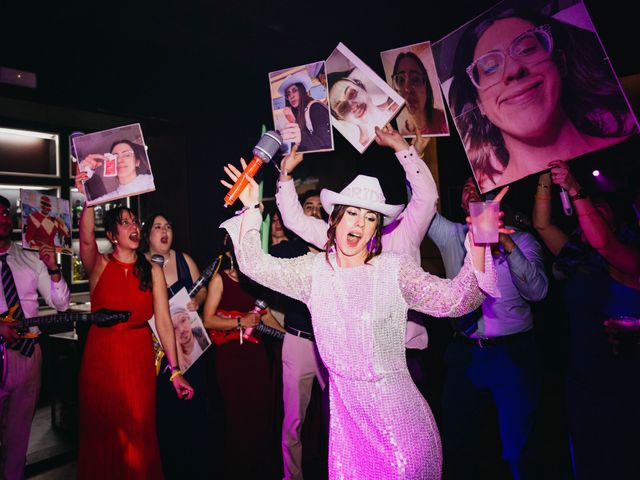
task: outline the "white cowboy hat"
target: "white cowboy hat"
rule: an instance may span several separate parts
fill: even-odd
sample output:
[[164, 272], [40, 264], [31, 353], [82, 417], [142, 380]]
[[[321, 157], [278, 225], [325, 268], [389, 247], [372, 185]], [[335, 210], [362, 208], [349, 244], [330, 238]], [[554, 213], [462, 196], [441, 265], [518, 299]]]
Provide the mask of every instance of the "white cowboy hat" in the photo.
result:
[[391, 205], [387, 203], [377, 178], [364, 175], [358, 175], [352, 182], [339, 193], [326, 189], [322, 189], [320, 196], [323, 207], [328, 214], [331, 214], [335, 205], [345, 205], [363, 208], [380, 213], [384, 216], [383, 225], [387, 225], [395, 220], [396, 217], [402, 212], [404, 205]]
[[306, 91], [310, 90], [312, 86], [312, 82], [306, 70], [302, 70], [288, 76], [285, 79], [278, 88], [280, 95], [284, 96], [287, 89], [292, 85], [296, 83], [301, 83], [304, 87]]

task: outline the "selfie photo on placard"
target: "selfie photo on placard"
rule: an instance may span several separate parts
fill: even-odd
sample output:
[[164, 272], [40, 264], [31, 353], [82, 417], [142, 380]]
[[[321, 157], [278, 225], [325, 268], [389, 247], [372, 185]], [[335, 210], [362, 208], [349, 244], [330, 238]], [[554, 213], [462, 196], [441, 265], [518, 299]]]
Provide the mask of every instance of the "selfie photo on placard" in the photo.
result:
[[[169, 301], [171, 319], [173, 324], [179, 367], [182, 372], [186, 372], [205, 351], [211, 345], [211, 341], [197, 312], [189, 310], [187, 306], [191, 299], [186, 289], [182, 287]], [[156, 339], [160, 338], [157, 331], [154, 316], [148, 322], [154, 334]]]
[[405, 99], [405, 106], [396, 117], [397, 127], [400, 134], [406, 137], [415, 138], [415, 130], [423, 137], [449, 136], [449, 128], [445, 111], [444, 101], [442, 96], [431, 49], [431, 43], [427, 41], [385, 51], [380, 53], [387, 83]]
[[333, 136], [328, 105], [325, 69], [325, 62], [323, 61], [271, 72], [269, 76], [274, 127], [282, 137], [287, 149], [282, 151], [287, 154], [294, 144], [298, 145], [298, 151], [307, 153], [333, 150]]
[[72, 254], [72, 246], [71, 235], [72, 227], [69, 200], [62, 199], [33, 190], [20, 189], [20, 201], [22, 208], [22, 245], [24, 249], [39, 250], [42, 245], [52, 245], [57, 253]]
[[88, 206], [94, 205], [155, 190], [155, 185], [140, 124], [133, 124], [94, 133], [73, 137], [72, 142], [77, 156], [78, 168], [88, 173], [89, 178], [84, 185]]
[[340, 43], [326, 61], [326, 68], [329, 91], [329, 104], [332, 117], [332, 125], [362, 154], [375, 139], [375, 127], [382, 127], [391, 121], [404, 104], [404, 99], [368, 66], [344, 45]]
[[510, 0], [499, 4], [434, 44], [433, 50], [440, 82], [476, 180], [483, 193], [549, 168], [551, 160], [569, 160], [620, 142], [638, 132], [638, 124], [584, 4], [580, 1], [565, 1], [561, 10], [556, 7], [557, 2], [539, 3], [532, 9], [531, 2]]

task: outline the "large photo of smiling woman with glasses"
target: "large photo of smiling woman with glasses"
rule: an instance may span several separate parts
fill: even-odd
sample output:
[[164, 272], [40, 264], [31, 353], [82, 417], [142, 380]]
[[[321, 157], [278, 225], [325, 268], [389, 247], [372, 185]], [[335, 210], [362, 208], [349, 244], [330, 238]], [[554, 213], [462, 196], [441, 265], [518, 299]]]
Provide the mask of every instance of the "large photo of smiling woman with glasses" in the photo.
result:
[[483, 193], [549, 168], [549, 161], [568, 160], [615, 144], [638, 132], [638, 125], [588, 14], [583, 2], [564, 2], [568, 7], [560, 11], [539, 2], [524, 1], [505, 1], [433, 45], [441, 84], [462, 140], [476, 180]]
[[405, 99], [405, 107], [396, 118], [398, 132], [405, 137], [413, 137], [417, 134], [424, 136], [442, 136], [449, 135], [449, 129], [444, 108], [444, 103], [437, 76], [430, 42], [420, 43], [385, 51], [380, 53], [387, 82], [397, 92]]
[[79, 158], [78, 169], [87, 173], [87, 179], [84, 183], [88, 206], [143, 193], [155, 190], [154, 180], [151, 170], [141, 129], [139, 123], [76, 137], [72, 140]]

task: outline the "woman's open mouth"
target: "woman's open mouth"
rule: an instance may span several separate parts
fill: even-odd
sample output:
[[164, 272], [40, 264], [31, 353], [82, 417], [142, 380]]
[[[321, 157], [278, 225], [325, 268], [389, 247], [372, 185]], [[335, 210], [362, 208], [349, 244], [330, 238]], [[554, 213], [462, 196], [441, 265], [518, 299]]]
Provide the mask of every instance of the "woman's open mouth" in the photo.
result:
[[347, 234], [347, 245], [350, 247], [355, 247], [361, 239], [361, 235], [357, 233], [353, 232], [351, 232]]

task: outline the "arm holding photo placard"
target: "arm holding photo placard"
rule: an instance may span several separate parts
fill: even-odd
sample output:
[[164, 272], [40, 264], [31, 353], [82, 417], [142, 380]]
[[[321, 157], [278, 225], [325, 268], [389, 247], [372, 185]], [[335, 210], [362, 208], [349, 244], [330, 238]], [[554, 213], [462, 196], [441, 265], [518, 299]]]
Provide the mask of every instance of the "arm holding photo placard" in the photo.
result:
[[640, 287], [640, 253], [637, 248], [625, 244], [618, 239], [615, 234], [615, 213], [611, 206], [603, 202], [593, 202], [584, 192], [580, 184], [574, 176], [566, 162], [556, 161], [550, 163], [551, 169], [551, 181], [563, 188], [568, 192], [576, 211], [582, 233], [587, 243], [606, 259], [610, 266], [631, 277], [625, 282]]
[[429, 141], [417, 135], [411, 147], [401, 135], [389, 125], [382, 128], [376, 127], [376, 142], [382, 146], [387, 146], [393, 149], [406, 174], [406, 179], [411, 189], [411, 197], [405, 209], [391, 227], [383, 230], [383, 240], [386, 249], [399, 253], [406, 253], [418, 260], [420, 245], [437, 210], [438, 194], [437, 187], [429, 169], [420, 157]]
[[304, 154], [296, 152], [298, 148], [294, 147], [291, 153], [283, 158], [281, 165], [281, 172], [278, 183], [276, 195], [276, 202], [282, 217], [283, 222], [287, 228], [306, 241], [314, 245], [320, 249], [323, 249], [327, 239], [328, 224], [322, 220], [312, 216], [306, 216], [303, 209], [300, 204], [291, 173], [301, 162]]

